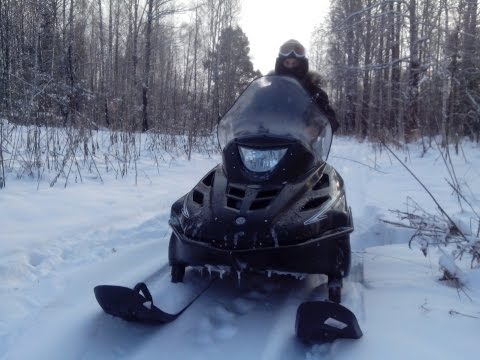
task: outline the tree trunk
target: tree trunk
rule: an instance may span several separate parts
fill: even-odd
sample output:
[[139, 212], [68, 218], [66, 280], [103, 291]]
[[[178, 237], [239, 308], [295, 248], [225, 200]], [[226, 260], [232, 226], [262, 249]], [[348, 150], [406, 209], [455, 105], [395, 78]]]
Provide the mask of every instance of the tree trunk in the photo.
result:
[[103, 25], [102, 2], [101, 0], [98, 0], [99, 14], [99, 25], [100, 35], [99, 33], [100, 41], [100, 71], [99, 75], [100, 79], [100, 96], [102, 104], [104, 111], [104, 117], [106, 125], [110, 127], [110, 123], [108, 107], [108, 102], [105, 83], [106, 82], [105, 59], [105, 45]]
[[145, 41], [145, 62], [144, 75], [142, 85], [142, 131], [145, 132], [149, 130], [148, 109], [148, 94], [149, 88], [150, 68], [151, 46], [151, 38], [153, 22], [154, 0], [148, 0], [147, 7], [148, 5], [147, 16], [146, 30]]
[[412, 133], [418, 126], [418, 121], [417, 117], [418, 109], [418, 86], [420, 78], [420, 64], [418, 54], [418, 40], [417, 7], [417, 0], [409, 0], [409, 4], [408, 9], [409, 13], [410, 31], [409, 35], [410, 49], [409, 80], [409, 86], [408, 91], [409, 99], [407, 107], [408, 110], [407, 115], [406, 124], [407, 142]]

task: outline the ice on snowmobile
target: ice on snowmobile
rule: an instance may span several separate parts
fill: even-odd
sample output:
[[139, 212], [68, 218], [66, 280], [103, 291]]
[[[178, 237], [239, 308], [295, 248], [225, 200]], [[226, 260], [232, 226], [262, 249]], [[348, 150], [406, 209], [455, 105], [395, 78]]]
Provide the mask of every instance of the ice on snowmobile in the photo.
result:
[[229, 266], [235, 271], [271, 271], [308, 274], [325, 274], [328, 278], [328, 301], [305, 302], [297, 310], [296, 335], [305, 342], [331, 341], [339, 337], [358, 338], [363, 336], [354, 314], [340, 304], [343, 278], [348, 275], [351, 259], [349, 234], [353, 231], [352, 215], [346, 199], [343, 179], [333, 167], [326, 162], [334, 134], [328, 119], [297, 80], [287, 76], [270, 75], [254, 80], [239, 97], [218, 123], [217, 134], [222, 153], [222, 162], [206, 174], [192, 190], [173, 204], [169, 223], [173, 230], [169, 246], [169, 262], [171, 266], [171, 280], [175, 283], [183, 281], [188, 266]]

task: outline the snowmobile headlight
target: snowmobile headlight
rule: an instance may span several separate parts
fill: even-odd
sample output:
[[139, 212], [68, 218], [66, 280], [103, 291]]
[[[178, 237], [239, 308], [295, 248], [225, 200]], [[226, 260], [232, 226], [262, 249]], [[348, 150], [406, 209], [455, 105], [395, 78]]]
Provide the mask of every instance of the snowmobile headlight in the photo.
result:
[[242, 160], [244, 164], [248, 170], [256, 172], [266, 172], [272, 170], [279, 162], [285, 154], [288, 148], [262, 150], [239, 146], [240, 153]]

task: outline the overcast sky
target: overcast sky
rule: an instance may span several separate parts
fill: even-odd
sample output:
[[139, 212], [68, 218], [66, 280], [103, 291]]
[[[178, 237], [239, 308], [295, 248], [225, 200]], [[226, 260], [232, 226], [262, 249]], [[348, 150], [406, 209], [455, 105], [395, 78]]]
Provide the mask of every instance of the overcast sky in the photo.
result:
[[241, 12], [240, 25], [249, 39], [251, 51], [250, 53], [255, 69], [259, 69], [264, 74], [273, 69], [276, 56], [277, 56], [280, 45], [288, 39], [298, 39], [306, 48], [308, 53], [311, 35], [315, 27], [323, 21], [323, 17], [328, 13], [329, 4], [330, 0], [241, 0]]

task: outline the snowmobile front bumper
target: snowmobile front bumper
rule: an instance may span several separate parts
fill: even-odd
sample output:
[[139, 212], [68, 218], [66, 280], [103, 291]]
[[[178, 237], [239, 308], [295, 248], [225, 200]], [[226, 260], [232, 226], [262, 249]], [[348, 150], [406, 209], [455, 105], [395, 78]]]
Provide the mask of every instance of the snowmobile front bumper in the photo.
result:
[[253, 249], [231, 250], [219, 249], [202, 242], [189, 238], [173, 227], [174, 235], [170, 243], [169, 256], [171, 265], [178, 264], [189, 266], [222, 265], [231, 266], [237, 270], [257, 270], [315, 274], [319, 273], [346, 276], [350, 266], [350, 247], [348, 234], [353, 231], [353, 227], [346, 227], [329, 234], [295, 245]]

